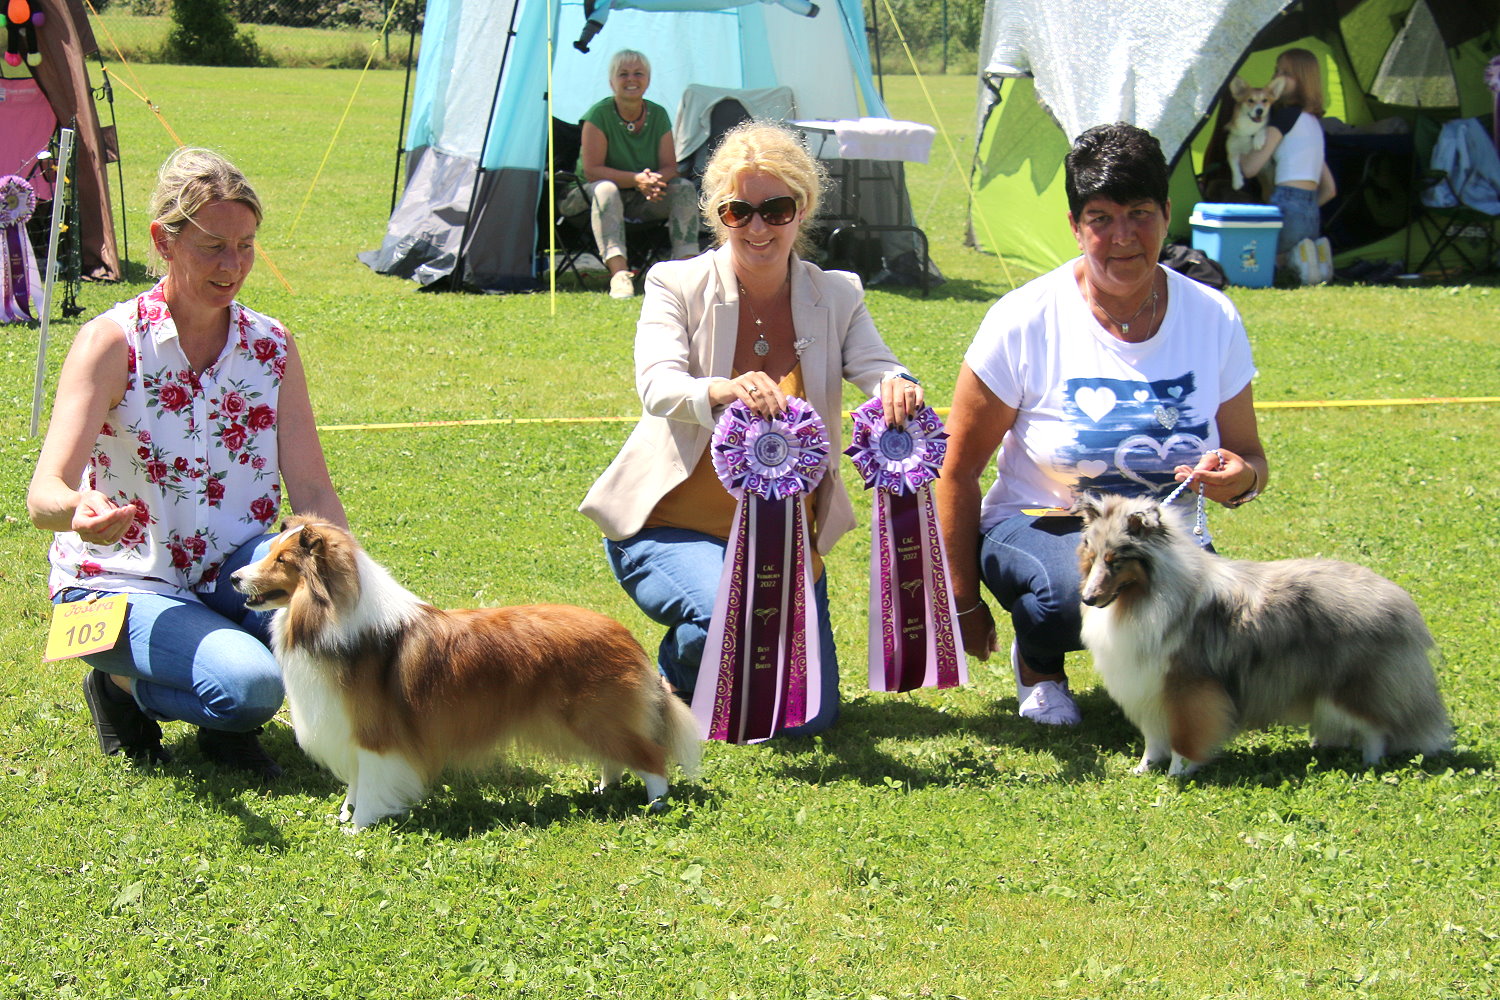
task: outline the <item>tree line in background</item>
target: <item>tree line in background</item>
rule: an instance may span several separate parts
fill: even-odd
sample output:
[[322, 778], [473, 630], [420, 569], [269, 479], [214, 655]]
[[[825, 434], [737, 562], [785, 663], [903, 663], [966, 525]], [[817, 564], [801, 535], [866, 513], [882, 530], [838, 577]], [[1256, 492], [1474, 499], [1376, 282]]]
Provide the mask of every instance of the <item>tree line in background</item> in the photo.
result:
[[900, 46], [902, 38], [916, 55], [923, 72], [936, 68], [945, 47], [947, 52], [946, 69], [974, 70], [973, 61], [979, 45], [985, 0], [864, 0], [866, 28], [878, 34], [882, 67], [885, 72], [905, 72], [910, 70]]
[[[197, 16], [207, 9], [212, 9], [237, 23], [322, 28], [376, 28], [384, 24], [388, 9], [388, 0], [94, 0], [94, 7], [101, 12], [127, 12], [140, 15], [177, 15], [177, 7], [188, 7]], [[406, 25], [406, 18], [398, 11], [398, 19]], [[406, 7], [412, 0], [401, 0]]]
[[[240, 66], [263, 65], [267, 62], [252, 32], [241, 25], [269, 25], [331, 29], [374, 30], [386, 24], [390, 0], [95, 0], [96, 10], [171, 17], [172, 27], [162, 54], [164, 61], [190, 64]], [[879, 61], [885, 73], [906, 73], [911, 69], [900, 42], [910, 47], [922, 71], [972, 71], [983, 19], [984, 0], [863, 0], [873, 50], [877, 41]], [[419, 24], [422, 0], [403, 0], [392, 21], [398, 33], [409, 29], [415, 12]]]

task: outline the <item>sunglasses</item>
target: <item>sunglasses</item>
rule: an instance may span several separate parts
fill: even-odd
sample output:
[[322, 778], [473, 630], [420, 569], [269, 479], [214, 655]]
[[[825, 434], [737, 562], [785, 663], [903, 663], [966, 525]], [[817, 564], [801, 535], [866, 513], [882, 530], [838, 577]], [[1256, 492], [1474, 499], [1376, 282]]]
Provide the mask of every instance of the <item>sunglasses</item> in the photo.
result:
[[717, 211], [721, 220], [729, 228], [740, 228], [749, 224], [755, 214], [759, 213], [766, 223], [771, 226], [780, 226], [787, 225], [795, 219], [798, 207], [795, 198], [791, 196], [781, 196], [768, 199], [756, 206], [741, 200], [732, 200], [722, 204]]

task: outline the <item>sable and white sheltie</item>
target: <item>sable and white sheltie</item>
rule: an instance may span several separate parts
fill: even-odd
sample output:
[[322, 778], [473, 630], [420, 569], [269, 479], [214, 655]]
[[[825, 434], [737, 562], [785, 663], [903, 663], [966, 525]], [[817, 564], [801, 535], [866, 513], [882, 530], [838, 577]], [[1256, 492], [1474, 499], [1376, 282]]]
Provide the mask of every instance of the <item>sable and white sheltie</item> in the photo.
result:
[[349, 786], [339, 817], [359, 830], [409, 809], [447, 764], [480, 763], [512, 740], [556, 754], [594, 758], [602, 764], [601, 790], [618, 779], [627, 766], [642, 778], [653, 806], [667, 793], [669, 763], [675, 759], [690, 776], [695, 775], [701, 750], [692, 714], [667, 688], [639, 643], [623, 625], [599, 613], [563, 604], [443, 611], [419, 600], [399, 584], [339, 527], [294, 517], [275, 540], [265, 558], [232, 574], [233, 583], [253, 610], [278, 609], [271, 622], [273, 648], [281, 666], [296, 737], [303, 749]]
[[1428, 654], [1435, 644], [1414, 602], [1401, 587], [1361, 566], [1327, 559], [1298, 559], [1269, 562], [1233, 561], [1206, 552], [1193, 539], [1180, 514], [1150, 499], [1085, 496], [1075, 507], [1085, 523], [1079, 550], [1084, 642], [1109, 693], [1146, 739], [1138, 774], [1171, 756], [1170, 774], [1190, 774], [1236, 733], [1281, 722], [1309, 724], [1314, 745], [1358, 746], [1370, 765], [1389, 752], [1435, 754], [1451, 747], [1451, 731]]

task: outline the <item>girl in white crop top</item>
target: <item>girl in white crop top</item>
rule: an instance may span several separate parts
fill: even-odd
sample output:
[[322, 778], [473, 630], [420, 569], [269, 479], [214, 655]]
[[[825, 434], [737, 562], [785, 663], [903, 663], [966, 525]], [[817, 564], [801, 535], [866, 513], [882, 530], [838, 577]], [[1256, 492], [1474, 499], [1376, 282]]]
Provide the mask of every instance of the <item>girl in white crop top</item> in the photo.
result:
[[1331, 250], [1320, 234], [1319, 208], [1337, 194], [1333, 179], [1324, 161], [1324, 134], [1320, 123], [1324, 102], [1321, 73], [1317, 57], [1306, 49], [1287, 49], [1278, 56], [1273, 81], [1279, 81], [1282, 87], [1263, 147], [1241, 156], [1241, 167], [1246, 178], [1258, 176], [1268, 163], [1274, 163], [1275, 187], [1268, 200], [1282, 209], [1283, 226], [1278, 239], [1278, 265], [1297, 265], [1292, 252], [1305, 240], [1310, 245], [1295, 254], [1306, 259], [1306, 266], [1298, 268], [1304, 284], [1327, 280], [1331, 275]]

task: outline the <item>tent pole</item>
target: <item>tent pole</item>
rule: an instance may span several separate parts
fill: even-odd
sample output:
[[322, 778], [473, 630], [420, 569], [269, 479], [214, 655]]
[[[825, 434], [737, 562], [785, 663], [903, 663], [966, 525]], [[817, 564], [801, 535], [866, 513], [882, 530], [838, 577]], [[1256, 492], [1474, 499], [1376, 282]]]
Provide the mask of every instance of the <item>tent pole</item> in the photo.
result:
[[500, 65], [475, 168], [468, 205], [465, 213], [463, 229], [455, 256], [455, 263], [453, 273], [456, 277], [457, 287], [461, 288], [463, 283], [464, 251], [468, 241], [473, 212], [483, 171], [483, 162], [492, 130], [505, 70], [516, 34], [515, 30], [519, 7], [528, 0], [513, 0], [510, 19]]
[[123, 157], [120, 151], [112, 88], [107, 65], [100, 54], [96, 51], [95, 56], [100, 68], [103, 81], [102, 91], [110, 110], [111, 118], [111, 127], [115, 128], [116, 148], [117, 185], [119, 190], [121, 226], [120, 231], [123, 243], [123, 255], [124, 267], [122, 267], [121, 280], [126, 279], [129, 261], [129, 246], [128, 237], [129, 227], [126, 206], [122, 164]]
[[414, 48], [417, 29], [418, 11], [417, 0], [412, 0], [409, 31], [409, 39], [402, 105], [398, 130], [398, 138], [393, 177], [390, 214], [394, 214], [402, 166], [402, 157], [405, 152], [404, 143], [404, 133], [406, 117], [409, 105], [409, 94], [414, 62]]
[[943, 75], [946, 75], [948, 70], [948, 47], [949, 31], [948, 8], [948, 0], [942, 0], [942, 30], [943, 34], [941, 71]]
[[550, 3], [547, 12], [547, 89], [546, 96], [547, 118], [547, 178], [546, 182], [549, 225], [548, 230], [548, 249], [549, 299], [550, 315], [556, 317], [556, 228], [557, 218], [555, 194], [556, 190], [555, 139], [552, 126], [553, 116], [553, 66], [554, 52], [553, 21]]
[[883, 103], [884, 100], [883, 77], [878, 19], [878, 6], [881, 0], [871, 0], [870, 8], [871, 12], [870, 25], [868, 31], [872, 37], [877, 87]]

